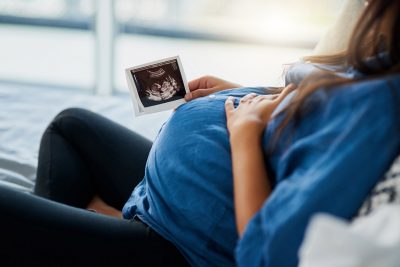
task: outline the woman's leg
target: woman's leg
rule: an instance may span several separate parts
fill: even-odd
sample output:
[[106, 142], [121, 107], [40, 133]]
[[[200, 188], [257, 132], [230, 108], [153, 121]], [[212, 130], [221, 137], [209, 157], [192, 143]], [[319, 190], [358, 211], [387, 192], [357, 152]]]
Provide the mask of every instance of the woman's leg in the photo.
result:
[[[186, 261], [173, 244], [159, 236], [150, 228], [139, 222], [132, 222], [101, 215], [41, 198], [0, 187], [0, 253], [16, 265], [61, 266], [128, 266], [187, 266]], [[142, 179], [146, 160], [151, 146], [150, 141], [115, 123], [91, 112], [80, 109], [69, 109], [60, 113], [49, 126], [42, 139], [39, 155], [39, 162], [35, 194], [60, 202], [85, 208], [94, 195], [98, 195], [109, 204], [120, 209], [127, 199], [135, 185]]]
[[117, 209], [121, 209], [136, 185], [143, 178], [145, 165], [152, 143], [147, 139], [118, 124], [90, 111], [76, 108], [72, 108], [63, 111], [53, 120], [46, 130], [41, 140], [35, 194], [63, 203], [78, 207], [85, 208], [96, 194], [108, 204]]
[[186, 261], [173, 244], [162, 238], [149, 228], [141, 223], [122, 220], [76, 208], [42, 198], [0, 186], [0, 253], [2, 266], [187, 266]]

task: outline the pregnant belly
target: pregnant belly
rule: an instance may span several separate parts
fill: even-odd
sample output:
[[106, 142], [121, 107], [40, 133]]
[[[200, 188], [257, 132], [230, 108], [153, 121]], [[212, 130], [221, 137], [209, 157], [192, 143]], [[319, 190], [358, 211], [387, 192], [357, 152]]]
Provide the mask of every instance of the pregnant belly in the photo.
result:
[[237, 238], [233, 207], [233, 187], [229, 138], [226, 126], [224, 103], [229, 94], [239, 97], [258, 90], [252, 89], [225, 91], [210, 97], [203, 97], [180, 106], [163, 127], [154, 143], [147, 162], [144, 182], [134, 190], [133, 210], [141, 219], [166, 238], [173, 241], [184, 251], [188, 250], [199, 256], [218, 251], [233, 261], [233, 252]]

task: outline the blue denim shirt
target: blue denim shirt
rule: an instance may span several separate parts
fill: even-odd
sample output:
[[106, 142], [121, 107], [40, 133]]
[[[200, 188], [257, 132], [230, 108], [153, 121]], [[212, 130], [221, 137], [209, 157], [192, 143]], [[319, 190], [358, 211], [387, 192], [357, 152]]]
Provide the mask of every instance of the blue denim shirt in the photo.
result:
[[[134, 190], [123, 210], [124, 217], [130, 219], [137, 216], [161, 235], [175, 244], [193, 266], [292, 266], [297, 266], [297, 252], [302, 240], [306, 226], [311, 216], [317, 212], [325, 212], [347, 219], [352, 217], [369, 191], [386, 170], [399, 151], [400, 142], [399, 115], [400, 76], [395, 76], [384, 79], [367, 81], [342, 86], [333, 90], [320, 90], [306, 101], [310, 110], [294, 129], [287, 127], [271, 150], [271, 138], [282, 116], [278, 116], [268, 124], [263, 137], [263, 144], [269, 177], [275, 187], [272, 194], [248, 224], [241, 240], [237, 236], [234, 216], [231, 159], [224, 107], [225, 100], [230, 94], [239, 98], [251, 92], [262, 94], [268, 93], [264, 88], [247, 88], [223, 91], [217, 94], [195, 100], [180, 106], [160, 131], [148, 157], [144, 179]], [[289, 100], [289, 95], [278, 109], [286, 105]]]
[[[321, 90], [314, 94], [307, 103], [312, 108], [307, 116], [296, 125], [296, 129], [289, 133], [290, 129], [282, 134], [277, 146], [267, 157], [276, 185], [271, 195], [257, 214], [252, 218], [236, 248], [236, 257], [238, 266], [298, 266], [297, 252], [303, 239], [304, 231], [312, 215], [318, 212], [325, 212], [348, 220], [355, 214], [370, 190], [383, 175], [399, 152], [400, 140], [400, 76], [393, 76], [385, 79], [366, 81], [329, 90]], [[270, 123], [264, 134], [264, 146], [267, 148], [280, 118]]]

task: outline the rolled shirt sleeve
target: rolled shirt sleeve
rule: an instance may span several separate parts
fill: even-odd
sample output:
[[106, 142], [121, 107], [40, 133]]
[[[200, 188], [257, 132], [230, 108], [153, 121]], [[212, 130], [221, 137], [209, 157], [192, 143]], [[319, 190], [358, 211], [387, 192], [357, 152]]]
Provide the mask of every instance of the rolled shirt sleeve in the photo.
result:
[[[280, 140], [276, 149], [272, 152], [269, 162], [275, 174], [276, 186], [273, 192], [261, 209], [250, 221], [236, 248], [236, 261], [239, 266], [271, 266], [288, 267], [297, 266], [298, 262], [297, 252], [301, 244], [306, 227], [312, 215], [318, 212], [325, 212], [348, 220], [353, 216], [370, 190], [389, 166], [399, 151], [399, 116], [398, 112], [400, 84], [399, 76], [388, 80], [378, 80], [343, 86], [337, 89], [320, 91], [315, 97], [318, 103], [314, 109], [298, 125], [288, 146], [282, 145]], [[271, 123], [265, 134], [273, 132], [275, 126]]]

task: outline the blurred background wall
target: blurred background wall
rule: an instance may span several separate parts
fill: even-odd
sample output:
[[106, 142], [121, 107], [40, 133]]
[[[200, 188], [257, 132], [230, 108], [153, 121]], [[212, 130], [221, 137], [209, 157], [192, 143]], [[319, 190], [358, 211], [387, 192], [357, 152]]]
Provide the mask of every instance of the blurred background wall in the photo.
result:
[[115, 94], [128, 92], [123, 72], [124, 68], [169, 56], [180, 55], [188, 80], [192, 79], [204, 74], [212, 74], [247, 85], [266, 85], [279, 82], [282, 64], [293, 62], [301, 56], [309, 54], [322, 34], [331, 25], [339, 10], [343, 0], [186, 0], [0, 0], [0, 84], [15, 84], [55, 89], [75, 90], [95, 94]]

